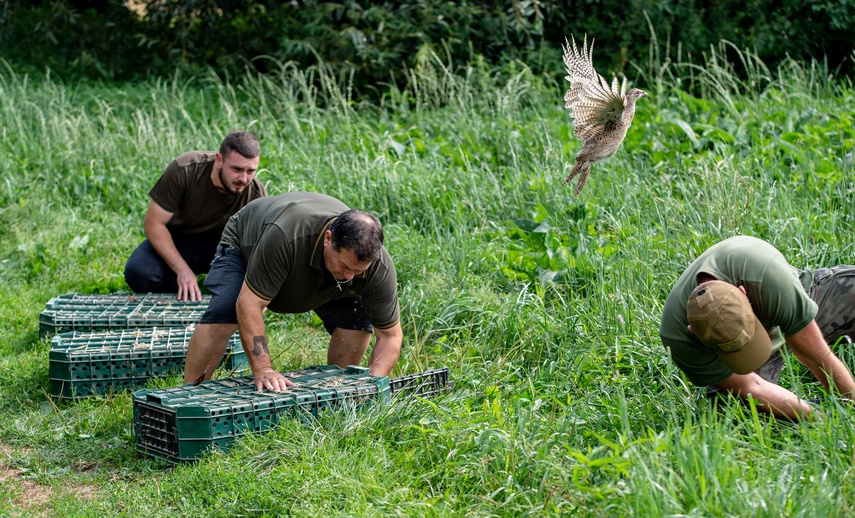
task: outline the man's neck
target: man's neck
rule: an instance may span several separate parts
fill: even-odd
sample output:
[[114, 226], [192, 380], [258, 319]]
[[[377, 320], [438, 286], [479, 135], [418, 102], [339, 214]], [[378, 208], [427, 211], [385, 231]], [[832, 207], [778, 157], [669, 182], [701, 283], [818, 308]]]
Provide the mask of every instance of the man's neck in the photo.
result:
[[225, 194], [234, 194], [227, 190], [221, 180], [221, 176], [222, 166], [217, 167], [217, 162], [215, 162], [212, 171], [210, 178], [214, 186], [220, 193]]
[[699, 285], [709, 281], [717, 280], [715, 277], [709, 274], [704, 272], [701, 272], [696, 275], [697, 285]]

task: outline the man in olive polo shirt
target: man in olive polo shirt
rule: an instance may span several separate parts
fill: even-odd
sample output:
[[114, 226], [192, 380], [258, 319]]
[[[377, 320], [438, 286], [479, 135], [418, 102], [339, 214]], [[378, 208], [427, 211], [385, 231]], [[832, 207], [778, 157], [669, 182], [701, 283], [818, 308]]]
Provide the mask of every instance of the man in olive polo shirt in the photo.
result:
[[263, 198], [252, 202], [234, 215], [227, 224], [205, 285], [212, 294], [212, 300], [193, 333], [188, 348], [185, 366], [185, 384], [209, 379], [224, 354], [230, 336], [238, 329], [258, 389], [281, 391], [293, 383], [272, 367], [263, 315], [265, 309], [280, 313], [300, 313], [314, 310], [331, 336], [327, 356], [328, 363], [343, 367], [360, 364], [369, 346], [372, 332], [377, 336], [368, 366], [373, 375], [386, 376], [391, 372], [399, 357], [403, 336], [400, 324], [395, 266], [383, 245], [383, 229], [379, 221], [368, 213], [350, 209], [339, 200], [323, 194], [300, 192]]
[[255, 136], [245, 130], [228, 133], [218, 151], [194, 151], [183, 154], [171, 162], [149, 193], [151, 200], [143, 222], [146, 239], [135, 249], [125, 266], [125, 280], [133, 292], [177, 293], [178, 300], [201, 301], [201, 291], [195, 275], [207, 272], [216, 250], [223, 228], [230, 217], [249, 202], [266, 195], [265, 189], [255, 177], [259, 162], [260, 146]]
[[795, 418], [811, 414], [813, 408], [790, 391], [776, 384], [783, 365], [781, 351], [789, 348], [828, 390], [832, 384], [837, 392], [847, 398], [855, 398], [855, 381], [847, 368], [827, 345], [855, 333], [855, 267], [847, 266], [800, 271], [789, 265], [780, 252], [767, 242], [749, 236], [737, 236], [723, 241], [709, 248], [686, 269], [670, 293], [664, 307], [660, 330], [661, 339], [675, 363], [695, 385], [710, 387], [709, 393], [728, 392], [747, 400], [749, 395], [759, 403], [759, 408], [779, 416]]

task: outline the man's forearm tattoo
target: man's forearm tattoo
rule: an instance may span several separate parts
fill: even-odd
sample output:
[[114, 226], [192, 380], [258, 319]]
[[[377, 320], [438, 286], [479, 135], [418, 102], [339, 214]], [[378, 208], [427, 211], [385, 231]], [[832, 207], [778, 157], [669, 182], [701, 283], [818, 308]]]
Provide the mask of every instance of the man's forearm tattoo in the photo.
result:
[[255, 336], [253, 339], [253, 344], [254, 344], [252, 353], [256, 356], [260, 356], [262, 352], [269, 354], [268, 345], [265, 336], [261, 335], [262, 336]]

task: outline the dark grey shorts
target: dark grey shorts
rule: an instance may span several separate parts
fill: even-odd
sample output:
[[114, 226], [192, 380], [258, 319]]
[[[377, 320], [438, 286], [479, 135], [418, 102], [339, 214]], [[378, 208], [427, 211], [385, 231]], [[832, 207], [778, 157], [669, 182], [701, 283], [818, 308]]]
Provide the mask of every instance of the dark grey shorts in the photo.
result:
[[[237, 249], [219, 245], [204, 285], [212, 295], [209, 305], [198, 323], [224, 323], [237, 324], [236, 303], [246, 275], [246, 267], [241, 252]], [[354, 297], [347, 297], [333, 300], [314, 309], [315, 313], [320, 317], [328, 333], [332, 334], [336, 328], [351, 330], [361, 330], [373, 332], [373, 328], [366, 315], [362, 297], [358, 295]]]
[[217, 249], [208, 274], [205, 280], [204, 285], [212, 295], [211, 300], [199, 323], [208, 324], [217, 324], [224, 323], [237, 324], [236, 302], [242, 286], [246, 271], [246, 267], [241, 252], [237, 249], [219, 245]]

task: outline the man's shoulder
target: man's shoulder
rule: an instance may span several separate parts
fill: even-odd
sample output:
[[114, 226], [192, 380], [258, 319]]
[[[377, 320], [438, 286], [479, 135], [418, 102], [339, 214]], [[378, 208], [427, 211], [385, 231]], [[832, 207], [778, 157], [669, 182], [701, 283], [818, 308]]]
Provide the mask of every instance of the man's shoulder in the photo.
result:
[[394, 270], [395, 266], [394, 267], [394, 262], [386, 247], [382, 245], [381, 249], [381, 253], [380, 257], [379, 262], [381, 262], [385, 268]]
[[249, 193], [246, 202], [252, 201], [261, 198], [268, 197], [268, 194], [264, 185], [257, 177], [254, 177], [251, 182], [248, 188]]
[[364, 273], [362, 277], [366, 287], [370, 287], [370, 290], [386, 290], [391, 288], [392, 291], [397, 291], [397, 272], [393, 260], [384, 245], [381, 249], [379, 258], [372, 263], [368, 270]]
[[209, 176], [216, 156], [216, 152], [200, 151], [192, 151], [183, 154], [174, 159], [166, 168], [154, 188], [159, 189], [165, 186], [169, 185], [183, 190], [191, 187]]
[[341, 201], [331, 196], [319, 193], [311, 192], [289, 192], [265, 197], [262, 203], [268, 207], [275, 207], [291, 214], [302, 214], [321, 217], [325, 217], [329, 215], [336, 215], [350, 208]]
[[217, 152], [201, 151], [192, 151], [183, 154], [174, 159], [166, 168], [149, 192], [150, 198], [160, 206], [170, 212], [178, 211], [184, 197], [188, 192], [204, 192], [208, 188], [214, 188], [209, 178]]
[[762, 239], [751, 236], [739, 235], [724, 240], [710, 247], [707, 252], [712, 253], [731, 255], [743, 255], [753, 257], [768, 258], [773, 255], [783, 257], [779, 250], [772, 244]]
[[213, 162], [216, 157], [216, 152], [212, 151], [204, 151], [196, 150], [183, 153], [174, 159], [174, 163], [180, 168], [185, 169], [193, 169], [199, 166], [205, 166]]
[[342, 201], [332, 196], [322, 193], [306, 191], [297, 191], [293, 192], [287, 192], [270, 197], [280, 200], [285, 203], [311, 204], [316, 205], [326, 205], [347, 207]]

